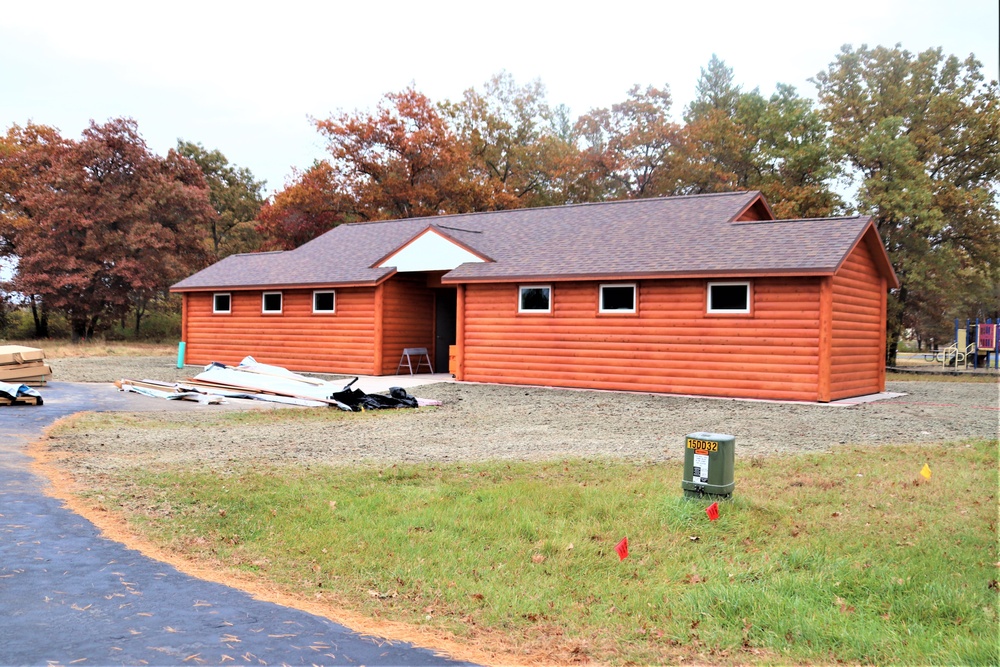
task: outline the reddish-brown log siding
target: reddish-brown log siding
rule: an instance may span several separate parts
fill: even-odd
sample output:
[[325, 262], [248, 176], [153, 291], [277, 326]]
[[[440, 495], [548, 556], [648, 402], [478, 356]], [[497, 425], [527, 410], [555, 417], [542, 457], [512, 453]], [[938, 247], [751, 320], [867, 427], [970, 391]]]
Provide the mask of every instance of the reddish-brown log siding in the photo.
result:
[[553, 313], [542, 315], [517, 313], [518, 285], [466, 285], [463, 362], [464, 380], [472, 381], [780, 399], [817, 400], [820, 279], [766, 278], [752, 280], [752, 314], [731, 316], [706, 315], [706, 280], [655, 280], [638, 282], [638, 313], [629, 315], [598, 314], [598, 282], [552, 283]]
[[884, 327], [883, 282], [865, 239], [857, 245], [833, 278], [831, 362], [831, 400], [884, 391], [884, 382], [881, 378], [884, 365], [884, 353], [882, 346]]
[[435, 299], [433, 290], [427, 288], [427, 274], [419, 273], [407, 275], [396, 275], [384, 284], [383, 329], [383, 357], [380, 375], [395, 374], [404, 347], [422, 347], [427, 348], [432, 359], [434, 354]]
[[249, 354], [262, 363], [280, 365], [295, 370], [340, 373], [371, 374], [373, 366], [374, 350], [374, 288], [347, 288], [336, 290], [336, 312], [332, 314], [312, 314], [312, 290], [283, 290], [282, 314], [261, 314], [262, 291], [231, 291], [231, 314], [213, 314], [213, 294], [209, 292], [192, 292], [187, 294], [187, 316], [185, 324], [187, 349], [186, 362], [192, 364], [208, 364], [211, 360], [233, 365]]
[[[552, 314], [517, 314], [518, 284], [470, 284], [460, 288], [458, 333], [459, 378], [471, 381], [795, 400], [831, 400], [882, 391], [883, 283], [866, 243], [859, 244], [834, 278], [758, 278], [751, 280], [752, 311], [748, 316], [706, 314], [707, 279], [637, 281], [637, 314], [599, 314], [599, 282], [552, 282]], [[393, 277], [377, 288], [337, 288], [335, 314], [312, 314], [312, 290], [283, 290], [283, 314], [261, 314], [261, 291], [231, 291], [232, 314], [212, 314], [212, 292], [186, 293], [184, 325], [188, 364], [236, 363], [249, 353], [260, 361], [299, 370], [365, 374], [394, 374], [403, 347], [434, 347], [434, 293], [423, 274]], [[829, 361], [822, 365], [819, 358], [829, 349]]]

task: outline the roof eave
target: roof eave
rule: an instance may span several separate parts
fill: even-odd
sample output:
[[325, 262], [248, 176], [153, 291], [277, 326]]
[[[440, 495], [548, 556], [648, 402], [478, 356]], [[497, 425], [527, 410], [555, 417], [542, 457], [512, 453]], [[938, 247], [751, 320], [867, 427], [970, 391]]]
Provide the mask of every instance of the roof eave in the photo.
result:
[[560, 274], [531, 274], [496, 276], [457, 277], [446, 274], [442, 277], [442, 284], [470, 284], [531, 282], [608, 281], [667, 279], [699, 279], [744, 277], [749, 278], [774, 277], [813, 277], [832, 276], [835, 272], [835, 267], [822, 267], [811, 269], [751, 269], [704, 271], [644, 272]]
[[396, 274], [395, 268], [375, 280], [335, 281], [329, 281], [269, 284], [231, 285], [222, 285], [187, 287], [173, 286], [168, 290], [172, 293], [199, 292], [238, 291], [305, 289], [364, 287], [374, 287], [384, 282]]

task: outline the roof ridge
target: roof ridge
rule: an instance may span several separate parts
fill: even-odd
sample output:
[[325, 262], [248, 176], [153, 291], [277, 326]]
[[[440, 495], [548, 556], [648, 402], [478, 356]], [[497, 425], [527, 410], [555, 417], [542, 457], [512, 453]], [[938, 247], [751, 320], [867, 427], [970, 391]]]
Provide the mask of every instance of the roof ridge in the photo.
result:
[[836, 220], [859, 220], [865, 218], [870, 218], [871, 216], [860, 214], [855, 215], [833, 216], [810, 218], [797, 218], [785, 219], [763, 220], [756, 220], [734, 221], [730, 224], [748, 225], [753, 224], [769, 224], [784, 223], [807, 222], [838, 221]]
[[257, 256], [271, 254], [278, 254], [290, 251], [286, 250], [275, 250], [271, 251], [260, 251], [237, 253], [233, 253], [226, 257], [233, 256]]
[[337, 226], [355, 226], [390, 223], [397, 223], [405, 221], [438, 220], [459, 217], [486, 215], [494, 216], [499, 214], [519, 212], [599, 206], [645, 202], [653, 202], [670, 200], [760, 194], [760, 190], [744, 190], [738, 191], [665, 196], [593, 202], [584, 202], [546, 206], [528, 207], [459, 213], [444, 214], [433, 216], [421, 216], [409, 218], [396, 218], [384, 220], [374, 220], [343, 223]]

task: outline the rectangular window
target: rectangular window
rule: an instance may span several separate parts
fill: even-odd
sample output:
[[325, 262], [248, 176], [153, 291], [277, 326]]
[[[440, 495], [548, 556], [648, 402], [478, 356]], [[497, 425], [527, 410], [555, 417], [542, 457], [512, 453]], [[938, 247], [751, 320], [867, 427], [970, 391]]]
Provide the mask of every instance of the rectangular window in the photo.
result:
[[707, 313], [728, 313], [732, 314], [743, 313], [750, 313], [750, 282], [719, 282], [717, 283], [708, 283], [708, 298]]
[[215, 293], [213, 296], [213, 313], [218, 314], [226, 314], [231, 313], [231, 297], [230, 293]]
[[280, 314], [282, 311], [282, 292], [264, 292], [262, 298], [262, 312], [265, 313]]
[[525, 313], [546, 313], [551, 312], [551, 286], [543, 285], [519, 286], [519, 305], [518, 312]]
[[636, 288], [635, 284], [607, 284], [605, 285], [600, 285], [600, 296], [599, 313], [636, 313]]
[[335, 312], [335, 291], [313, 291], [313, 313], [331, 313]]

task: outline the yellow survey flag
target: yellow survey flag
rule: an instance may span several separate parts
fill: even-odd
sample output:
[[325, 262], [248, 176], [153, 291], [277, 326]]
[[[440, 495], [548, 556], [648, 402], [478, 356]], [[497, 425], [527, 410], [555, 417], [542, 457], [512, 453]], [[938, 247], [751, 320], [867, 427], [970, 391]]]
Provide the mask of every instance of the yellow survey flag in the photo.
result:
[[931, 478], [932, 472], [927, 463], [926, 462], [920, 472], [923, 477], [929, 480]]

